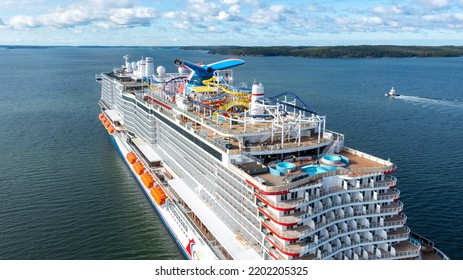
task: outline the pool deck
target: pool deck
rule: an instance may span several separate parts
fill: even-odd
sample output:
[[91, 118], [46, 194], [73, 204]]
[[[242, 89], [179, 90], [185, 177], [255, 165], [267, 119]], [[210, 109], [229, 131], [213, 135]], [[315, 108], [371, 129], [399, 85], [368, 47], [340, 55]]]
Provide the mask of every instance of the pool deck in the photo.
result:
[[[367, 171], [363, 172], [361, 170], [368, 170], [371, 168], [379, 168], [384, 166], [379, 163], [358, 155], [353, 154], [346, 151], [343, 151], [337, 154], [347, 157], [349, 160], [349, 164], [348, 168], [355, 171], [347, 175], [353, 177], [366, 173], [372, 173]], [[259, 181], [267, 186], [279, 186], [283, 184], [283, 180], [288, 176], [275, 176], [271, 174], [267, 171], [268, 172], [252, 175], [252, 176]], [[317, 160], [309, 160], [306, 159], [302, 160], [298, 160], [290, 162], [294, 163], [296, 167], [294, 172], [289, 173], [288, 175], [293, 175], [298, 173], [302, 171], [301, 167], [312, 164], [316, 164], [320, 162]]]
[[363, 157], [349, 153], [345, 151], [343, 151], [338, 154], [349, 158], [349, 167], [353, 169], [362, 168], [375, 167], [379, 167], [384, 166], [381, 164], [373, 161]]

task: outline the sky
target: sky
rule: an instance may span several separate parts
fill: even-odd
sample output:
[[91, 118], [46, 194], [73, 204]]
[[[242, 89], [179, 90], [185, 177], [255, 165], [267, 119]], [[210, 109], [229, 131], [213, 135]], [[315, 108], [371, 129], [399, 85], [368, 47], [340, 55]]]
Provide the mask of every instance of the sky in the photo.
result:
[[379, 44], [406, 45], [463, 45], [463, 0], [338, 0], [332, 1], [282, 0], [122, 0], [0, 0], [0, 45], [70, 45], [75, 46], [88, 45], [111, 46], [187, 46], [227, 45], [252, 46], [305, 46]]

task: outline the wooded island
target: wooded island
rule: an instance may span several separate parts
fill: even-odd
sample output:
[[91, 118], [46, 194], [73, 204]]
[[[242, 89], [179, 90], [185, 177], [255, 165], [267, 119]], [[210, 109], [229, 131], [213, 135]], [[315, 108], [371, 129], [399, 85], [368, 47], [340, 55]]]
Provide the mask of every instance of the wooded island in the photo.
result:
[[231, 55], [242, 56], [288, 56], [312, 58], [375, 58], [398, 57], [456, 57], [463, 56], [463, 46], [406, 46], [384, 45], [358, 45], [354, 46], [300, 46], [296, 47], [292, 46], [270, 46], [266, 47], [262, 46], [251, 47], [233, 46], [202, 46], [182, 47], [182, 49], [193, 50], [206, 50], [211, 54]]

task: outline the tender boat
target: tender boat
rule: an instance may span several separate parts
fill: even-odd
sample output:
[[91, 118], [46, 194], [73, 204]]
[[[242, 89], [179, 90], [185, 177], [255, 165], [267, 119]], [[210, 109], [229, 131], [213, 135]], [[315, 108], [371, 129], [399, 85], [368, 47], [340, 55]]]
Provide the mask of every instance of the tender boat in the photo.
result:
[[394, 88], [393, 86], [389, 92], [384, 95], [390, 97], [396, 97], [401, 95], [397, 94]]

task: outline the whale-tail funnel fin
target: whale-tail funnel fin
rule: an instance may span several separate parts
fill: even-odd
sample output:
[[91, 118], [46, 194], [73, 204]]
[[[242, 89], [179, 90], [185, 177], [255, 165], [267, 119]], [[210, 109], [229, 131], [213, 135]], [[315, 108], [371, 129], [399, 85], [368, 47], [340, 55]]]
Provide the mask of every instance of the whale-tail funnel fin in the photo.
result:
[[185, 67], [193, 71], [198, 75], [201, 76], [205, 75], [209, 76], [213, 74], [214, 71], [219, 70], [223, 70], [227, 69], [244, 64], [245, 63], [243, 60], [235, 58], [231, 58], [224, 60], [220, 61], [206, 65], [201, 65], [197, 64], [187, 61], [179, 59], [175, 59], [174, 64], [181, 67]]
[[185, 67], [189, 69], [199, 75], [206, 74], [206, 75], [210, 75], [212, 74], [214, 70], [210, 67], [205, 65], [200, 65], [192, 63], [191, 62], [179, 59], [175, 59], [174, 64], [181, 67]]
[[215, 71], [216, 70], [222, 70], [227, 69], [241, 65], [245, 63], [243, 60], [235, 58], [232, 58], [224, 60], [209, 64], [207, 66], [211, 68]]

